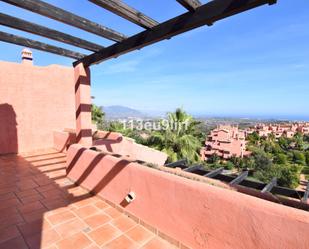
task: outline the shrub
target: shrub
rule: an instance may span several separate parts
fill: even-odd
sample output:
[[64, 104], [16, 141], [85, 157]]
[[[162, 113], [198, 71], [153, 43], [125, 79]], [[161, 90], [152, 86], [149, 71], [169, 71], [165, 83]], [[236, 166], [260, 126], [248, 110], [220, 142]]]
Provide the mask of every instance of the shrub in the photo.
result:
[[282, 165], [274, 164], [267, 170], [261, 170], [257, 171], [254, 173], [254, 177], [264, 182], [269, 182], [275, 176], [278, 180], [278, 185], [285, 187], [294, 188], [296, 188], [299, 184], [301, 167], [297, 165]]
[[299, 151], [293, 151], [293, 162], [297, 164], [304, 165], [306, 165], [306, 158], [304, 154], [305, 153], [303, 153]]
[[286, 155], [282, 153], [279, 154], [274, 157], [274, 163], [281, 164], [283, 165], [288, 163], [288, 160], [287, 155]]
[[232, 162], [229, 161], [227, 162], [223, 165], [224, 167], [224, 169], [228, 170], [232, 170], [235, 166]]

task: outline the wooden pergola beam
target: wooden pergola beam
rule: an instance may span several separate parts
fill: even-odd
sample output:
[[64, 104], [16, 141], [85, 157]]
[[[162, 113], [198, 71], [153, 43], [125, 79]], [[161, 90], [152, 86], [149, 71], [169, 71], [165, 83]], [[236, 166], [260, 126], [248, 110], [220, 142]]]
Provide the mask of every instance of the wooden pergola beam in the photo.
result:
[[88, 0], [91, 2], [110, 11], [117, 15], [122, 17], [142, 27], [147, 29], [151, 29], [159, 23], [135, 9], [129, 6], [120, 0]]
[[13, 5], [33, 12], [53, 19], [64, 23], [81, 29], [86, 31], [103, 37], [111, 40], [119, 42], [125, 39], [126, 36], [118, 32], [106, 27], [79, 16], [47, 3], [40, 0], [2, 0], [2, 1]]
[[222, 173], [224, 169], [225, 168], [221, 167], [217, 169], [215, 169], [213, 170], [204, 175], [206, 177], [207, 177], [211, 178], [216, 176]]
[[195, 12], [189, 12], [169, 20], [156, 26], [151, 30], [147, 30], [137, 34], [121, 42], [112, 45], [73, 63], [75, 65], [82, 63], [87, 66], [101, 62], [101, 61], [116, 57], [134, 50], [139, 49], [162, 40], [170, 38], [177, 35], [204, 25], [211, 25], [217, 21], [225, 18], [245, 11], [265, 4], [272, 4], [276, 2], [276, 0], [245, 0], [247, 1], [239, 0], [214, 0], [197, 8]]
[[165, 164], [165, 167], [175, 168], [177, 167], [184, 166], [182, 167], [186, 166], [187, 162], [187, 159], [181, 159], [181, 160], [174, 162], [170, 162], [172, 163]]
[[268, 183], [261, 191], [262, 193], [266, 193], [271, 191], [276, 185], [277, 187], [277, 178], [275, 177], [271, 180], [272, 181]]
[[235, 185], [240, 183], [247, 177], [249, 172], [247, 171], [245, 171], [240, 174], [233, 180], [228, 184], [232, 185]]
[[306, 190], [304, 193], [304, 195], [302, 199], [302, 202], [307, 203], [308, 202], [309, 192], [309, 182], [308, 182]]
[[75, 59], [79, 59], [85, 56], [85, 55], [80, 53], [69, 50], [51, 45], [33, 40], [19, 36], [0, 31], [0, 41], [6, 42], [31, 48], [51, 53], [71, 58]]
[[183, 171], [190, 172], [194, 172], [195, 171], [204, 168], [200, 165], [196, 165], [183, 169]]
[[190, 11], [194, 11], [199, 7], [202, 5], [200, 1], [198, 0], [177, 0], [178, 4], [179, 3], [188, 10]]
[[104, 48], [104, 47], [88, 41], [60, 32], [56, 30], [52, 29], [36, 24], [27, 21], [1, 13], [0, 14], [0, 24], [8, 27], [20, 30], [27, 32], [58, 41], [65, 43], [82, 48], [93, 51], [99, 51], [99, 50]]

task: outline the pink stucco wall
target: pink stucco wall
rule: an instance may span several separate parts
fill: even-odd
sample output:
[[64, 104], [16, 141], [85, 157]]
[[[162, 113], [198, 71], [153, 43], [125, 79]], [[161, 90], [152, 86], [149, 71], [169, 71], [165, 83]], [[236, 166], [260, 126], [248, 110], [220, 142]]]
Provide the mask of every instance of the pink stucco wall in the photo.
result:
[[167, 159], [167, 154], [162, 152], [140, 144], [136, 143], [133, 139], [122, 136], [122, 134], [114, 132], [98, 131], [96, 135], [97, 139], [93, 140], [93, 145], [104, 152], [122, 155], [130, 157], [131, 160], [140, 160], [145, 162], [154, 164], [159, 165], [164, 165]]
[[78, 65], [74, 67], [75, 92], [76, 122], [76, 139], [78, 143], [87, 146], [92, 146], [92, 132], [91, 111], [91, 89], [90, 85], [91, 81], [90, 76], [90, 68], [85, 68], [83, 64], [79, 63]]
[[184, 178], [123, 160], [123, 159], [101, 154], [90, 150], [86, 150], [79, 145], [73, 145], [68, 149], [67, 160], [67, 168], [68, 176], [79, 184], [112, 202], [119, 205], [129, 191], [134, 191], [137, 199], [125, 207], [125, 209], [145, 222], [157, 228], [164, 233], [180, 241], [184, 244], [193, 248], [230, 249], [248, 249], [252, 248], [259, 249], [269, 248], [274, 249], [309, 249], [309, 213], [296, 209], [260, 199], [231, 190], [218, 187]]
[[71, 128], [75, 129], [75, 106], [74, 83], [74, 72], [73, 68], [65, 67], [56, 65], [52, 65], [45, 67], [34, 66], [26, 63], [22, 64], [0, 61], [0, 154], [22, 152], [26, 152], [46, 148], [53, 147], [53, 131], [67, 128]]
[[66, 152], [70, 145], [76, 143], [76, 134], [75, 132], [65, 131], [54, 131], [53, 134], [53, 140], [54, 144], [53, 148], [61, 152]]

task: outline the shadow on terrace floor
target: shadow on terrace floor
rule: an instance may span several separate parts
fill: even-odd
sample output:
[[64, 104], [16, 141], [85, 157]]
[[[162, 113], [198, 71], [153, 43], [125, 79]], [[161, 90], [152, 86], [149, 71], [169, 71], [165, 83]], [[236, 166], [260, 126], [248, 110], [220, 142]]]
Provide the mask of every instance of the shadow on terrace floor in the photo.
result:
[[50, 150], [41, 153], [19, 156], [14, 155], [0, 156], [0, 249], [37, 249], [41, 248], [58, 249], [72, 249], [119, 248], [123, 249], [132, 248], [175, 248], [158, 237], [97, 197], [91, 196], [88, 192], [72, 183], [66, 176], [65, 163], [66, 155]]

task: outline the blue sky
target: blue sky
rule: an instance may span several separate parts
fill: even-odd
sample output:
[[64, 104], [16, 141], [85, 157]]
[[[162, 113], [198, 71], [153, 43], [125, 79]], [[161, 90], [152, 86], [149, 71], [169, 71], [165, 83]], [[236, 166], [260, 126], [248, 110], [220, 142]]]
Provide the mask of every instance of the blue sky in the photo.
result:
[[[203, 27], [142, 49], [92, 67], [92, 93], [95, 97], [94, 102], [99, 105], [122, 105], [149, 112], [165, 112], [181, 107], [192, 113], [219, 116], [266, 116], [270, 117], [291, 116], [309, 116], [309, 5], [307, 0], [281, 0], [275, 5], [261, 7], [215, 23], [212, 27]], [[141, 28], [84, 0], [50, 0], [49, 2], [119, 31], [129, 36], [142, 31]], [[15, 15], [92, 41], [107, 46], [112, 42], [66, 25], [0, 2], [0, 9], [6, 13]], [[174, 0], [152, 0], [142, 1], [126, 0], [125, 2], [135, 7], [160, 22], [167, 20], [186, 11]], [[70, 66], [73, 60], [34, 50], [35, 64], [39, 65], [60, 64]], [[0, 42], [0, 60], [19, 61], [21, 47]], [[13, 31], [18, 34], [52, 44], [87, 53], [83, 50], [22, 32]], [[0, 30], [12, 32], [12, 30], [1, 26]], [[164, 5], [164, 11], [160, 8]]]

